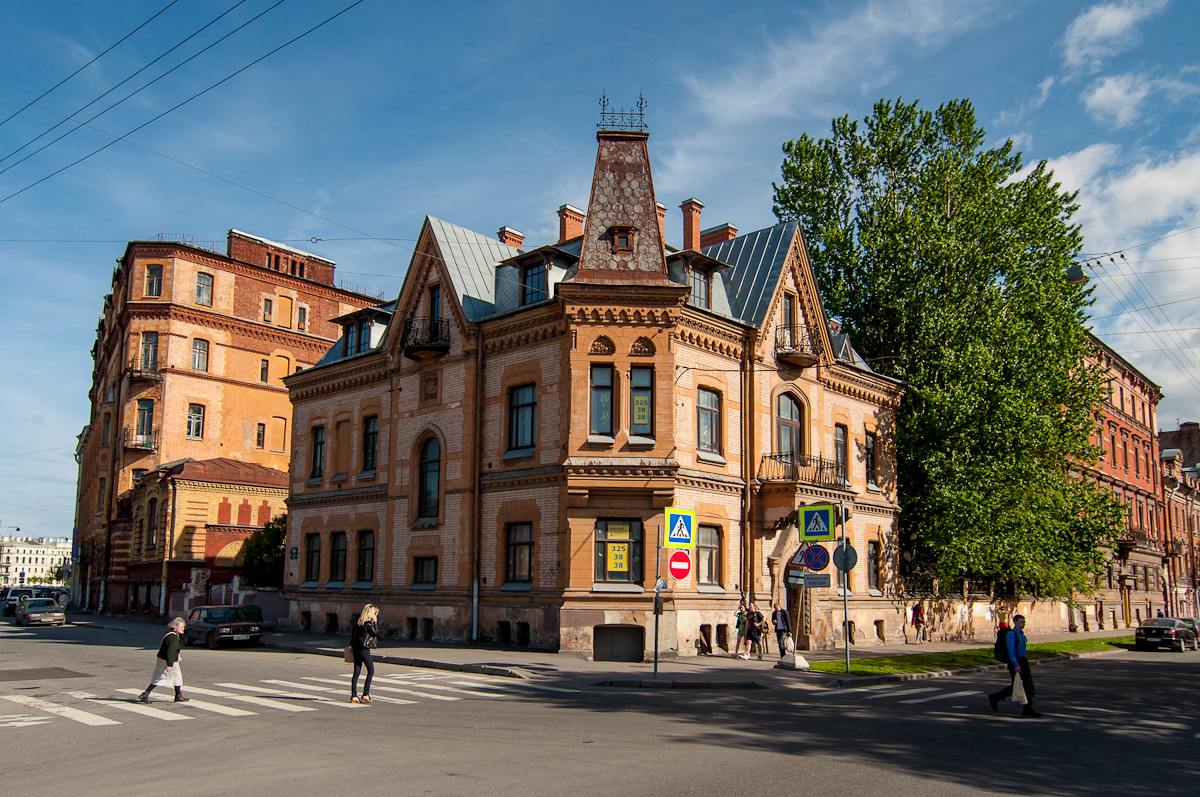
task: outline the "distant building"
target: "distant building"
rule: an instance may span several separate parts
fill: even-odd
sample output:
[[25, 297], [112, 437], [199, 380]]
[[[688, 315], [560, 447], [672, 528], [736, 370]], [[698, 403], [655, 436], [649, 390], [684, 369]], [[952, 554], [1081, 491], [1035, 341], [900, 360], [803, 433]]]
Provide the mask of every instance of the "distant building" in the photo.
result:
[[123, 611], [131, 602], [128, 563], [145, 559], [146, 553], [130, 547], [147, 543], [133, 540], [133, 507], [130, 495], [140, 478], [167, 463], [218, 458], [236, 460], [286, 472], [289, 464], [291, 408], [282, 378], [316, 362], [340, 333], [332, 319], [380, 301], [356, 286], [335, 286], [333, 261], [232, 229], [221, 253], [215, 243], [193, 239], [130, 242], [114, 271], [94, 344], [90, 418], [79, 437], [76, 457], [79, 464], [75, 537], [77, 557], [74, 603], [93, 609]]
[[1179, 429], [1172, 431], [1162, 431], [1158, 433], [1160, 447], [1164, 451], [1171, 449], [1175, 450], [1183, 467], [1188, 468], [1195, 468], [1200, 462], [1200, 423], [1190, 421], [1179, 424]]
[[[1200, 469], [1194, 464], [1189, 466], [1180, 449], [1165, 448], [1160, 452], [1162, 500], [1165, 513], [1168, 542], [1164, 557], [1171, 614], [1182, 617], [1200, 617], [1200, 595], [1197, 574], [1197, 534], [1200, 529]], [[1160, 443], [1165, 434], [1160, 433]]]
[[0, 586], [34, 586], [39, 585], [66, 586], [71, 557], [71, 542], [67, 539], [15, 537], [1, 537], [0, 542]]

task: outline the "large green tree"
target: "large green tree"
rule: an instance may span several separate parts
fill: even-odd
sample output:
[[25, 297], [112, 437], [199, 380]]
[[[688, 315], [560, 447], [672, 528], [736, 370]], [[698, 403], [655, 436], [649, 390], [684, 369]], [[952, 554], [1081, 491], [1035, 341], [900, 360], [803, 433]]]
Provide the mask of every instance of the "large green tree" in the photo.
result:
[[785, 144], [781, 183], [775, 185], [775, 214], [800, 221], [826, 306], [877, 371], [904, 380], [908, 389], [896, 421], [902, 569], [915, 576], [1019, 583], [1049, 596], [1089, 590], [1122, 521], [1118, 503], [1079, 472], [1101, 454], [1089, 441], [1106, 378], [1083, 361], [1091, 347], [1085, 326], [1091, 291], [1065, 279], [1083, 239], [1072, 219], [1076, 195], [1063, 191], [1044, 161], [1026, 169], [1010, 140], [990, 148], [970, 102], [958, 99], [929, 112], [914, 103], [880, 101], [861, 124], [845, 116], [834, 120], [830, 138], [803, 137]]
[[248, 585], [260, 587], [280, 587], [283, 583], [285, 560], [284, 546], [287, 532], [287, 514], [281, 514], [271, 520], [260, 529], [255, 530], [243, 545], [243, 576]]

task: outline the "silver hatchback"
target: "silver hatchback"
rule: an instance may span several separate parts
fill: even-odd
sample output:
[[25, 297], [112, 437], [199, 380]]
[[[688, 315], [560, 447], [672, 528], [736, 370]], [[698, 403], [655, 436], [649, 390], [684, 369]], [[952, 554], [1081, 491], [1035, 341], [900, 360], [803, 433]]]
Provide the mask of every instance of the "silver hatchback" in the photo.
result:
[[56, 625], [61, 626], [65, 624], [65, 613], [55, 600], [43, 598], [29, 598], [18, 603], [15, 613], [15, 620], [18, 625], [26, 626], [35, 625]]

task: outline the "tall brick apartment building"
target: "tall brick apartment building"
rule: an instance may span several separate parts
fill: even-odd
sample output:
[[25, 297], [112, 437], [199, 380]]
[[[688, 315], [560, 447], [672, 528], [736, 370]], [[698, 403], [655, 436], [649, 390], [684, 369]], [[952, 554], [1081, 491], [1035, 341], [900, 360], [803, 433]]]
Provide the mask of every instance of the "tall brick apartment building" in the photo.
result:
[[[377, 298], [334, 286], [335, 263], [262, 238], [230, 230], [223, 255], [211, 241], [130, 241], [114, 272], [94, 343], [90, 417], [79, 438], [76, 524], [74, 532], [76, 604], [117, 613], [152, 602], [157, 614], [164, 560], [185, 566], [191, 555], [152, 543], [143, 533], [138, 551], [130, 551], [134, 522], [130, 493], [144, 474], [180, 460], [234, 459], [287, 473], [291, 435], [291, 409], [283, 377], [316, 363], [340, 333], [332, 319], [379, 302]], [[166, 502], [158, 505], [160, 516], [144, 520], [162, 528], [173, 527], [179, 506]], [[136, 603], [129, 581], [131, 555], [142, 594]], [[270, 498], [278, 480], [265, 478], [263, 498]]]
[[700, 231], [701, 202], [685, 200], [683, 248], [665, 246], [643, 130], [602, 129], [587, 212], [563, 205], [557, 242], [522, 251], [522, 234], [505, 226], [496, 240], [427, 216], [397, 301], [344, 314], [341, 340], [313, 367], [286, 378], [295, 411], [286, 597], [297, 629], [344, 630], [366, 601], [378, 603], [383, 626], [407, 637], [491, 640], [609, 658], [640, 659], [652, 646], [656, 543], [667, 506], [696, 511], [698, 532], [693, 571], [684, 580], [669, 579], [659, 647], [683, 655], [734, 644], [733, 616], [740, 599], [790, 602], [804, 644], [824, 647], [840, 637], [842, 603], [838, 588], [813, 590], [806, 601], [783, 585], [782, 568], [799, 543], [789, 517], [800, 504], [840, 500], [855, 508], [848, 531], [862, 562], [849, 579], [851, 619], [862, 641], [901, 638], [903, 608], [883, 596], [892, 572], [896, 513], [892, 419], [902, 388], [871, 371], [825, 315], [798, 227], [790, 222], [742, 235], [729, 224]]

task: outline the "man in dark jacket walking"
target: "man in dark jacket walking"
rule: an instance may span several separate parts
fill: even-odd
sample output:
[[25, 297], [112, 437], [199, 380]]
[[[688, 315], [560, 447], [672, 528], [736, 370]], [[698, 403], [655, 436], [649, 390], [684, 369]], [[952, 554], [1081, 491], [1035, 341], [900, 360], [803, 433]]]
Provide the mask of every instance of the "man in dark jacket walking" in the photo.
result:
[[786, 654], [785, 644], [790, 628], [790, 619], [788, 611], [780, 606], [779, 603], [775, 603], [773, 612], [771, 616], [771, 621], [777, 640], [780, 657], [782, 658]]
[[1006, 638], [1006, 648], [1008, 656], [1008, 685], [1000, 691], [989, 694], [989, 702], [993, 711], [998, 711], [999, 701], [1012, 697], [1015, 677], [1019, 675], [1027, 698], [1023, 711], [1023, 716], [1037, 718], [1043, 716], [1034, 710], [1033, 703], [1035, 692], [1035, 687], [1027, 657], [1026, 638], [1024, 633], [1025, 619], [1023, 615], [1014, 615], [1013, 626]]

